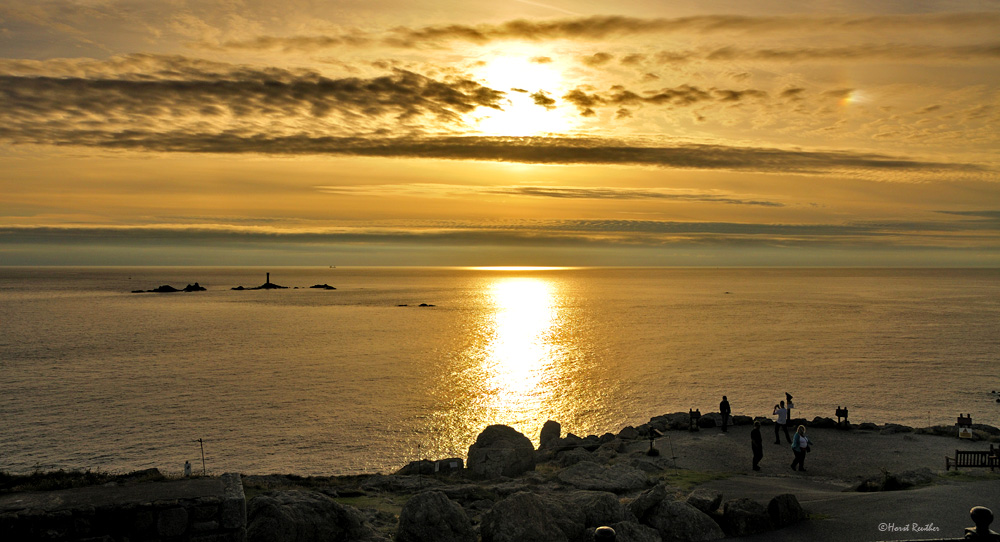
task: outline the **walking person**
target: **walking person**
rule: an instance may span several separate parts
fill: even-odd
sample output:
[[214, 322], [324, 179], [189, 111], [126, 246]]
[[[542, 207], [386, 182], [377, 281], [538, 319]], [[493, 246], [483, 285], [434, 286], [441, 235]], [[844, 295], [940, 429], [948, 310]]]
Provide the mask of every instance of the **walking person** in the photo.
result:
[[806, 454], [810, 449], [810, 445], [808, 437], [805, 434], [805, 426], [799, 425], [793, 438], [792, 445], [792, 449], [795, 456], [791, 465], [792, 470], [796, 470], [796, 465], [798, 465], [798, 471], [807, 471], [804, 467], [804, 462]]
[[750, 433], [752, 453], [753, 452], [752, 468], [755, 472], [761, 470], [759, 463], [763, 456], [762, 438], [760, 430], [761, 425], [759, 421], [754, 421], [753, 428]]
[[783, 431], [787, 443], [791, 443], [791, 438], [789, 434], [787, 426], [788, 422], [788, 410], [786, 409], [784, 401], [780, 401], [780, 403], [774, 407], [773, 414], [777, 416], [775, 427], [775, 444], [781, 444], [779, 431]]
[[723, 396], [719, 406], [722, 419], [722, 426], [721, 428], [722, 432], [727, 432], [728, 423], [731, 413], [731, 409], [730, 404], [726, 396]]

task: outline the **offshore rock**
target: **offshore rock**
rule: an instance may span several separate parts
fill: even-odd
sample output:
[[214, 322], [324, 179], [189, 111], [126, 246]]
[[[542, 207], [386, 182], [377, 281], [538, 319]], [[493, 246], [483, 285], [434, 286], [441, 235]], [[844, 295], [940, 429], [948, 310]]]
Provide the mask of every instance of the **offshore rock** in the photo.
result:
[[477, 536], [470, 520], [460, 505], [452, 501], [441, 491], [426, 491], [418, 494], [411, 498], [402, 509], [399, 516], [399, 525], [395, 540], [399, 542], [476, 542]]
[[569, 539], [564, 532], [557, 527], [556, 521], [541, 498], [530, 492], [519, 492], [501, 501], [483, 515], [480, 531], [482, 542], [569, 542]]
[[513, 477], [535, 469], [535, 450], [530, 440], [525, 436], [511, 427], [503, 425], [490, 425], [477, 438], [476, 442], [470, 446], [466, 465], [468, 474], [474, 478], [486, 479], [501, 477]]
[[248, 504], [248, 518], [247, 541], [252, 542], [335, 542], [384, 540], [365, 521], [364, 515], [358, 509], [342, 505], [319, 493], [299, 491], [281, 491], [258, 496], [251, 499]]

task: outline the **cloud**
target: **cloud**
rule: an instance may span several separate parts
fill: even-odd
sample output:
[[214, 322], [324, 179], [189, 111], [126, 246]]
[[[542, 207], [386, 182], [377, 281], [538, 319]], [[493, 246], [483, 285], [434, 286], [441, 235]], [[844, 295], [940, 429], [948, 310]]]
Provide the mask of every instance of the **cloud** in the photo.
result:
[[1000, 210], [961, 211], [943, 211], [938, 211], [939, 213], [966, 217], [983, 219], [983, 221], [996, 222], [1000, 226]]
[[534, 103], [547, 109], [552, 109], [555, 107], [556, 101], [548, 96], [545, 92], [540, 90], [530, 95]]
[[920, 174], [963, 176], [996, 180], [996, 172], [978, 164], [924, 161], [872, 153], [820, 151], [696, 144], [674, 144], [667, 146], [639, 146], [623, 140], [599, 138], [527, 137], [430, 137], [374, 138], [295, 135], [281, 136], [258, 134], [243, 136], [229, 132], [219, 133], [77, 130], [64, 131], [40, 129], [36, 132], [12, 132], [11, 128], [0, 126], [0, 138], [15, 142], [163, 152], [221, 153], [256, 153], [278, 155], [342, 155], [371, 157], [493, 161], [542, 164], [587, 164], [648, 166], [669, 168], [852, 175], [877, 179], [906, 181], [908, 177], [918, 178]]
[[[202, 43], [202, 47], [232, 49], [270, 49], [312, 51], [320, 47], [353, 46], [367, 46], [376, 41], [383, 45], [408, 48], [438, 46], [451, 41], [485, 44], [501, 40], [545, 41], [550, 40], [605, 40], [648, 34], [673, 35], [725, 35], [741, 34], [797, 36], [816, 32], [861, 35], [898, 33], [901, 37], [911, 37], [922, 32], [943, 32], [964, 35], [979, 33], [990, 36], [1000, 24], [1000, 14], [968, 12], [906, 15], [842, 16], [764, 16], [708, 15], [674, 18], [643, 18], [620, 16], [597, 16], [547, 20], [514, 20], [496, 24], [465, 25], [456, 24], [415, 27], [397, 27], [383, 34], [354, 32], [341, 35], [317, 37], [280, 37], [270, 36], [241, 41], [229, 41], [215, 45]], [[817, 48], [794, 51], [762, 50], [753, 55], [759, 58], [792, 57], [786, 59], [803, 60], [810, 58], [855, 56], [863, 53], [864, 49], [825, 50]], [[950, 52], [942, 53], [931, 47], [913, 47], [910, 54], [947, 55], [977, 55], [996, 56], [988, 44], [951, 48]], [[894, 45], [868, 47], [873, 53], [903, 57]], [[726, 55], [721, 49], [717, 54]]]
[[595, 108], [601, 106], [629, 106], [646, 105], [669, 106], [690, 106], [703, 102], [733, 103], [743, 101], [748, 98], [762, 99], [768, 96], [767, 92], [755, 89], [734, 90], [713, 88], [705, 89], [689, 85], [683, 85], [673, 88], [666, 88], [641, 93], [618, 87], [607, 93], [589, 93], [579, 87], [566, 93], [562, 98], [577, 107], [582, 114], [587, 115], [593, 114]]
[[181, 72], [152, 72], [151, 76], [125, 75], [117, 77], [65, 77], [0, 75], [0, 99], [4, 104], [0, 117], [9, 132], [31, 131], [33, 127], [48, 125], [68, 130], [92, 125], [97, 121], [120, 123], [119, 130], [139, 129], [163, 122], [173, 124], [179, 122], [211, 124], [215, 121], [256, 125], [264, 117], [292, 122], [304, 119], [319, 119], [330, 116], [358, 119], [392, 116], [399, 121], [429, 117], [445, 123], [462, 123], [461, 115], [482, 107], [500, 109], [505, 93], [489, 88], [469, 79], [455, 78], [440, 80], [400, 69], [382, 77], [330, 79], [314, 72], [267, 69], [232, 68], [222, 73], [210, 73], [200, 69]]
[[703, 191], [656, 189], [635, 189], [615, 187], [514, 186], [469, 186], [448, 184], [418, 183], [414, 184], [370, 185], [366, 186], [325, 186], [317, 187], [321, 192], [343, 195], [376, 197], [393, 196], [408, 196], [438, 198], [443, 197], [479, 197], [489, 195], [496, 195], [562, 199], [635, 200], [661, 200], [774, 207], [784, 207], [783, 203], [764, 200], [743, 198], [717, 191]]
[[966, 247], [997, 248], [1000, 244], [1000, 222], [881, 222], [814, 224], [801, 224], [721, 222], [697, 222], [607, 219], [603, 220], [512, 220], [497, 222], [434, 221], [403, 224], [368, 223], [363, 227], [346, 226], [299, 228], [263, 226], [202, 224], [118, 226], [88, 225], [44, 226], [0, 226], [0, 245], [53, 244], [92, 244], [124, 246], [178, 244], [188, 246], [218, 243], [229, 245], [234, 242], [276, 245], [399, 244], [414, 246], [542, 246], [665, 247], [673, 245], [788, 246], [898, 247], [953, 248], [959, 243]]
[[614, 58], [611, 54], [604, 52], [599, 52], [592, 55], [586, 56], [581, 58], [581, 62], [587, 65], [592, 66], [599, 66], [605, 64], [609, 62]]

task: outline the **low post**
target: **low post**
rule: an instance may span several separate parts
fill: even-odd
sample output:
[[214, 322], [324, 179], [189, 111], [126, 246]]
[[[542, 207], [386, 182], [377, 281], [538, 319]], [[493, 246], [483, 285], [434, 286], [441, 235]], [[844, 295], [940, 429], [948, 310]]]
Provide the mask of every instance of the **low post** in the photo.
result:
[[965, 529], [965, 540], [981, 542], [995, 542], [1000, 541], [1000, 534], [992, 531], [989, 527], [993, 519], [993, 515], [990, 509], [980, 506], [976, 506], [970, 510], [970, 516], [976, 527], [970, 527]]
[[972, 438], [972, 422], [971, 413], [967, 414], [964, 416], [960, 413], [957, 418], [956, 426], [958, 427], [958, 438]]
[[655, 438], [662, 436], [661, 432], [654, 428], [650, 428], [649, 436], [650, 442], [650, 447], [647, 452], [647, 456], [654, 457], [659, 455], [659, 451], [655, 447]]
[[848, 408], [843, 408], [838, 405], [835, 411], [835, 414], [838, 420], [837, 421], [838, 426], [842, 425], [841, 424], [841, 418], [843, 418], [843, 422], [845, 426], [849, 425], [848, 418]]
[[593, 538], [594, 542], [615, 542], [616, 538], [616, 533], [613, 528], [606, 526], [601, 526], [596, 529]]
[[694, 409], [696, 410], [689, 409], [690, 422], [689, 423], [689, 431], [698, 431], [699, 429], [697, 423], [701, 416], [700, 409]]

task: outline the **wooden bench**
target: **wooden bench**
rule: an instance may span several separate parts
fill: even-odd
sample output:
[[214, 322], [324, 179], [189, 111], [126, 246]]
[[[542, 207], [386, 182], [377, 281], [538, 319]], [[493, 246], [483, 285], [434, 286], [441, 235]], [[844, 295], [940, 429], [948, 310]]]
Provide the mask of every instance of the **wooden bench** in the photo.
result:
[[991, 471], [1000, 466], [1000, 456], [998, 456], [999, 449], [995, 449], [991, 443], [989, 451], [968, 451], [956, 450], [954, 458], [946, 456], [946, 471], [953, 467], [957, 469], [962, 467], [969, 468], [990, 468]]

